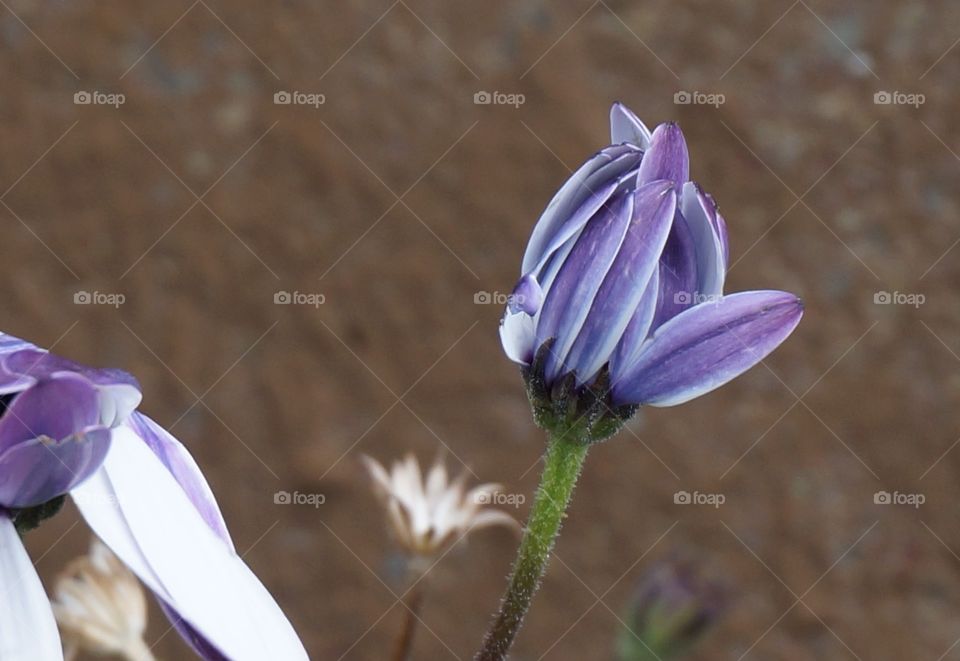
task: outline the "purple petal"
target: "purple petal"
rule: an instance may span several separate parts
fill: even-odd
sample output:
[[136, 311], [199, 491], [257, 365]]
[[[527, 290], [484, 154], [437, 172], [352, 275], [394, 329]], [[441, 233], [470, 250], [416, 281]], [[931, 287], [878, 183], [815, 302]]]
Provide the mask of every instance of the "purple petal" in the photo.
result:
[[33, 563], [27, 553], [13, 523], [6, 514], [0, 511], [0, 582], [3, 605], [0, 609], [0, 659], [14, 661], [62, 661], [63, 657], [59, 634], [50, 603]]
[[610, 114], [611, 134], [611, 144], [630, 143], [646, 150], [650, 146], [651, 133], [641, 120], [630, 110], [622, 104], [618, 102], [613, 104]]
[[689, 179], [689, 161], [687, 147], [682, 132], [676, 123], [666, 123], [658, 126], [653, 133], [650, 148], [644, 154], [638, 173], [638, 186], [657, 180], [666, 179], [673, 181], [679, 191]]
[[622, 243], [632, 215], [632, 196], [625, 194], [614, 199], [596, 215], [584, 229], [560, 270], [553, 285], [549, 290], [537, 324], [535, 346], [539, 346], [548, 339], [556, 337], [556, 342], [547, 360], [546, 373], [548, 380], [552, 380], [560, 373], [570, 371], [565, 364], [566, 356], [587, 316], [590, 306]]
[[695, 303], [698, 279], [696, 249], [692, 234], [682, 213], [678, 211], [675, 215], [669, 238], [661, 256], [659, 275], [660, 292], [657, 311], [653, 321], [653, 329], [661, 325]]
[[612, 397], [616, 404], [636, 403], [657, 406], [669, 406], [685, 402], [723, 385], [759, 362], [787, 338], [799, 322], [803, 311], [802, 302], [793, 294], [777, 291], [750, 291], [727, 296], [714, 303], [703, 303], [683, 312], [658, 329], [634, 363], [624, 366], [622, 374], [614, 375]]
[[712, 199], [703, 193], [695, 183], [687, 182], [684, 186], [680, 204], [681, 211], [691, 233], [696, 255], [698, 280], [696, 290], [699, 298], [714, 298], [722, 293], [726, 268], [725, 249], [717, 229], [716, 206]]
[[103, 396], [101, 402], [101, 423], [111, 427], [119, 424], [128, 417], [139, 404], [141, 400], [140, 386], [136, 379], [128, 373], [117, 369], [104, 369], [92, 368], [36, 348], [28, 348], [8, 354], [2, 358], [3, 372], [39, 379], [63, 373], [73, 373], [82, 375], [98, 387]]
[[143, 413], [135, 412], [128, 421], [128, 426], [142, 439], [174, 477], [201, 516], [211, 529], [216, 534], [232, 549], [233, 544], [215, 497], [206, 480], [192, 456], [180, 441]]
[[630, 145], [613, 145], [602, 150], [587, 161], [567, 180], [548, 205], [533, 230], [522, 262], [521, 273], [526, 274], [538, 271], [551, 253], [577, 232], [624, 182], [619, 179], [626, 173], [635, 169], [641, 161], [642, 152]]
[[594, 299], [593, 304], [565, 361], [567, 368], [577, 372], [577, 386], [590, 381], [610, 357], [640, 302], [652, 274], [657, 270], [659, 257], [667, 240], [676, 209], [677, 195], [671, 181], [659, 181], [645, 185], [627, 198], [630, 203], [627, 207], [632, 217], [622, 244]]
[[539, 309], [542, 303], [544, 294], [537, 281], [532, 275], [526, 275], [518, 282], [510, 296], [508, 303], [508, 309], [512, 312], [524, 312], [531, 316], [535, 315]]
[[659, 269], [655, 269], [643, 292], [642, 296], [610, 360], [611, 374], [621, 373], [621, 366], [633, 362], [636, 358], [651, 329], [658, 302], [660, 288], [659, 279]]
[[0, 419], [0, 452], [4, 452], [17, 444], [39, 438], [51, 439], [55, 441], [67, 438], [99, 423], [99, 392], [83, 377], [69, 372], [53, 377], [44, 378], [15, 397]]
[[61, 440], [35, 439], [13, 446], [0, 455], [0, 505], [10, 508], [21, 508], [39, 505], [66, 493], [87, 479], [99, 469], [109, 449], [111, 441], [111, 430], [104, 427], [96, 427], [72, 435]]

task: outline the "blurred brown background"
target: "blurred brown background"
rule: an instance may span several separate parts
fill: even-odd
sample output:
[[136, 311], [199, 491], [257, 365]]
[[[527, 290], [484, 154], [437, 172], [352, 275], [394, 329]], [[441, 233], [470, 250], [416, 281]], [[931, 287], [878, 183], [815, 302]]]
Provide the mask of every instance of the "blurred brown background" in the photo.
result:
[[[142, 380], [146, 410], [190, 446], [212, 484], [240, 550], [283, 605], [314, 659], [384, 659], [403, 619], [395, 553], [358, 458], [362, 451], [387, 462], [411, 450], [427, 462], [444, 446], [448, 463], [527, 495], [533, 490], [544, 439], [531, 421], [517, 369], [502, 354], [495, 330], [502, 306], [475, 304], [475, 293], [510, 291], [532, 223], [571, 169], [606, 142], [609, 104], [622, 99], [650, 124], [678, 119], [690, 143], [693, 176], [716, 196], [730, 227], [732, 267], [728, 289], [777, 288], [800, 293], [808, 309], [796, 334], [770, 359], [727, 387], [680, 408], [643, 410], [628, 430], [592, 452], [552, 567], [516, 648], [515, 659], [610, 658], [621, 609], [645, 566], [676, 549], [688, 549], [731, 584], [737, 597], [727, 617], [694, 656], [699, 659], [960, 659], [960, 529], [957, 524], [960, 358], [958, 276], [960, 137], [955, 86], [960, 70], [960, 6], [952, 2], [714, 2], [688, 0], [452, 3], [430, 0], [331, 2], [151, 2], [2, 0], [0, 10], [0, 220], [3, 230], [2, 329], [87, 363], [124, 367]], [[508, 530], [477, 532], [433, 569], [416, 658], [470, 658], [498, 601], [516, 544]], [[29, 547], [46, 581], [88, 544], [88, 533], [72, 509], [29, 537]], [[274, 505], [277, 490], [324, 493], [320, 508]], [[725, 494], [719, 509], [673, 504], [678, 490]], [[879, 490], [924, 494], [920, 508], [873, 503]], [[473, 104], [480, 90], [524, 94], [521, 107]], [[279, 90], [324, 94], [322, 106], [274, 105]], [[274, 305], [277, 291], [324, 294], [323, 306]], [[79, 291], [124, 294], [121, 307], [73, 304]], [[125, 95], [120, 106], [74, 104], [82, 91]], [[924, 295], [921, 306], [874, 303], [878, 291]], [[677, 91], [725, 95], [722, 105], [676, 104]], [[154, 648], [163, 659], [184, 658], [186, 648], [170, 633]], [[923, 94], [923, 104], [874, 103], [880, 91]], [[168, 628], [156, 615], [153, 639]]]

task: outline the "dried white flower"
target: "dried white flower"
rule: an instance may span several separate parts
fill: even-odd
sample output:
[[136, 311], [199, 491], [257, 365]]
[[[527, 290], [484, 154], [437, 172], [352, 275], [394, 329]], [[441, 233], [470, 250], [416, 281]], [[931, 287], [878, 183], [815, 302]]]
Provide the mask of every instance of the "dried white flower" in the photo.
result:
[[60, 629], [67, 658], [71, 658], [81, 651], [95, 655], [108, 656], [116, 655], [129, 661], [153, 661], [154, 657], [143, 639], [147, 621], [147, 607], [143, 591], [137, 579], [103, 543], [95, 538], [88, 554], [72, 561], [58, 578], [55, 584], [52, 607]]
[[410, 453], [404, 460], [395, 462], [389, 472], [378, 461], [363, 455], [363, 460], [373, 479], [376, 491], [386, 505], [390, 525], [400, 544], [409, 552], [420, 555], [432, 555], [474, 529], [494, 525], [503, 525], [519, 530], [519, 525], [513, 517], [503, 511], [487, 507], [502, 488], [499, 484], [488, 482], [466, 491], [466, 473], [450, 481], [445, 465], [439, 460], [431, 467], [424, 481], [418, 461]]

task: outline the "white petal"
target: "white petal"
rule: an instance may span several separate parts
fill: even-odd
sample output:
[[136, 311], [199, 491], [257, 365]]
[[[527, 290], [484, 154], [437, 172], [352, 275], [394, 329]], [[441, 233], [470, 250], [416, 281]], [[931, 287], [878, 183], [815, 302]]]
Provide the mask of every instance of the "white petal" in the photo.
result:
[[[188, 622], [227, 657], [236, 660], [273, 658], [282, 659], [307, 659], [306, 654], [292, 627], [271, 596], [252, 572], [211, 530], [166, 467], [129, 428], [120, 428], [104, 464], [103, 473], [116, 499], [113, 509], [97, 505], [100, 511], [87, 520], [104, 542], [139, 576], [145, 565], [148, 570], [144, 583], [159, 582], [162, 597]], [[81, 504], [81, 511], [86, 518], [90, 507]], [[92, 480], [79, 489], [82, 493]], [[116, 520], [104, 521], [111, 516]]]
[[144, 584], [161, 599], [168, 602], [172, 599], [147, 561], [136, 542], [119, 506], [119, 498], [104, 467], [100, 468], [94, 475], [69, 493], [87, 523], [94, 532], [127, 567], [133, 571]]
[[499, 331], [502, 345], [507, 356], [512, 361], [525, 365], [530, 364], [534, 357], [535, 327], [533, 318], [523, 312], [511, 313], [508, 309], [500, 323]]
[[63, 657], [59, 634], [48, 598], [31, 561], [12, 522], [4, 515], [0, 514], [0, 596], [0, 658], [4, 661], [62, 661]]

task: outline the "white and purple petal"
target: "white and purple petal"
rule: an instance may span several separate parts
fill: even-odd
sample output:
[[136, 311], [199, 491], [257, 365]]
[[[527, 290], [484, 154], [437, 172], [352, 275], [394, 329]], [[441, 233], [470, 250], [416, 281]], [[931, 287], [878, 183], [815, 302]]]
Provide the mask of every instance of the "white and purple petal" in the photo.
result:
[[593, 300], [621, 246], [632, 216], [632, 194], [622, 194], [598, 212], [586, 226], [561, 267], [553, 284], [547, 294], [536, 328], [535, 346], [539, 346], [549, 339], [557, 338], [546, 361], [546, 377], [550, 381], [571, 369], [566, 363], [566, 357], [586, 318]]
[[718, 230], [715, 203], [694, 182], [687, 182], [684, 186], [680, 204], [680, 209], [690, 231], [694, 246], [697, 264], [697, 279], [696, 292], [698, 300], [711, 300], [722, 294], [726, 270], [725, 246]]
[[631, 143], [645, 150], [650, 147], [651, 132], [641, 120], [629, 109], [621, 103], [613, 103], [610, 114], [611, 144]]
[[521, 273], [526, 274], [538, 272], [552, 252], [580, 230], [583, 226], [625, 182], [621, 179], [623, 175], [636, 169], [641, 162], [642, 152], [630, 144], [608, 146], [592, 157], [571, 175], [547, 206], [533, 229], [522, 262]]
[[802, 316], [803, 308], [801, 301], [793, 294], [777, 291], [752, 291], [729, 295], [716, 302], [703, 303], [686, 310], [657, 329], [635, 361], [621, 367], [621, 372], [613, 376], [612, 397], [615, 404], [644, 404], [654, 406], [670, 406], [682, 403], [711, 391], [741, 374], [762, 360], [790, 335]]
[[214, 494], [194, 459], [184, 445], [165, 429], [144, 414], [135, 412], [130, 418], [127, 424], [147, 445], [169, 471], [211, 529], [217, 535], [233, 550], [233, 544]]
[[612, 264], [597, 292], [586, 318], [565, 360], [567, 369], [577, 372], [577, 386], [590, 381], [610, 358], [640, 302], [652, 274], [658, 269], [659, 257], [667, 240], [676, 209], [677, 195], [672, 182], [665, 180], [647, 184], [628, 196], [625, 211], [631, 216], [626, 235]]
[[269, 593], [229, 545], [212, 529], [168, 467], [130, 426], [122, 426], [113, 431], [116, 437], [100, 471], [72, 493], [81, 512], [94, 531], [189, 627], [200, 639], [227, 658], [241, 661], [267, 658], [306, 659], [306, 653], [291, 626]]

